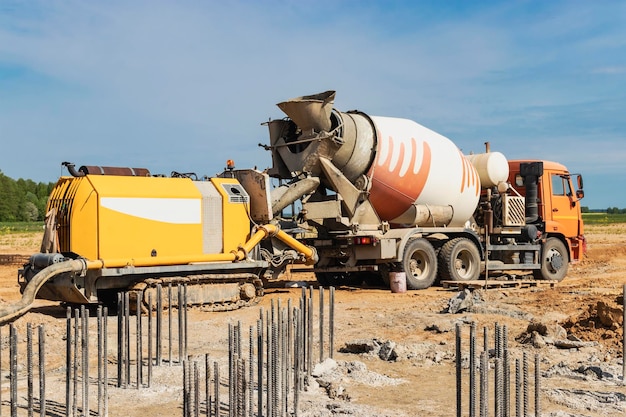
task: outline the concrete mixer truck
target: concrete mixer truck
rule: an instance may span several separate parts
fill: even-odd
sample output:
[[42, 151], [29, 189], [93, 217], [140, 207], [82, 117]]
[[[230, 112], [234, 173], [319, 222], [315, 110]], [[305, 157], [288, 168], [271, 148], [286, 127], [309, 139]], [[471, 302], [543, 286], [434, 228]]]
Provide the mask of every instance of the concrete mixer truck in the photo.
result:
[[321, 285], [357, 284], [365, 277], [379, 279], [388, 284], [390, 272], [405, 272], [408, 289], [425, 289], [440, 280], [466, 281], [478, 279], [483, 271], [524, 271], [535, 278], [560, 281], [566, 276], [569, 263], [580, 260], [586, 250], [579, 201], [584, 197], [582, 175], [573, 175], [561, 164], [542, 160], [508, 161], [503, 154], [486, 149], [484, 153], [464, 155], [451, 140], [411, 120], [374, 116], [358, 111], [342, 112], [333, 108], [335, 91], [328, 91], [320, 94], [299, 97], [277, 104], [288, 117], [268, 121], [270, 145], [260, 145], [271, 151], [272, 165], [267, 174], [279, 180], [280, 185], [272, 194], [272, 211], [276, 217], [287, 207], [296, 207], [295, 218], [312, 232], [305, 242], [317, 249], [319, 258], [313, 269]]

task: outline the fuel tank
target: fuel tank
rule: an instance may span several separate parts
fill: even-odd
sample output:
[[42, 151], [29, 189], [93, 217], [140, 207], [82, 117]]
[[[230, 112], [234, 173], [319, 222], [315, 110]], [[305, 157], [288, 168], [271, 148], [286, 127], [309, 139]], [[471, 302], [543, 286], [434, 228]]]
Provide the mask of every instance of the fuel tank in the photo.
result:
[[269, 174], [281, 178], [292, 178], [305, 173], [323, 178], [323, 173], [319, 165], [319, 157], [329, 159], [357, 188], [365, 192], [381, 220], [392, 223], [413, 225], [417, 224], [415, 213], [418, 209], [423, 212], [442, 208], [449, 214], [444, 225], [461, 226], [473, 215], [479, 199], [481, 187], [480, 178], [476, 168], [451, 140], [411, 120], [399, 118], [372, 116], [359, 111], [342, 112], [332, 108], [335, 92], [329, 91], [316, 95], [299, 97], [277, 104], [290, 118], [270, 122], [270, 138], [272, 146], [274, 166]]

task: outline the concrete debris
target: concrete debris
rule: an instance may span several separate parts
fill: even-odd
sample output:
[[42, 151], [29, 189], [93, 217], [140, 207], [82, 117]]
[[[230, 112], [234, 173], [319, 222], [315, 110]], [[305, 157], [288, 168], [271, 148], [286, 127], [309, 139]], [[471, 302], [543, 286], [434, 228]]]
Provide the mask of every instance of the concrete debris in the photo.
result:
[[397, 357], [397, 355], [395, 351], [396, 343], [392, 341], [386, 341], [386, 342], [382, 344], [379, 350], [378, 354], [379, 358], [385, 361], [394, 361]]
[[626, 411], [626, 395], [619, 392], [601, 392], [585, 390], [569, 389], [551, 389], [546, 391], [546, 395], [555, 403], [577, 410], [586, 410], [596, 412], [601, 412], [605, 415]]
[[443, 311], [443, 313], [448, 313], [455, 314], [467, 311], [473, 307], [474, 305], [483, 303], [484, 301], [479, 291], [470, 291], [469, 289], [465, 289], [462, 291], [460, 291], [453, 297], [448, 301], [448, 306]]

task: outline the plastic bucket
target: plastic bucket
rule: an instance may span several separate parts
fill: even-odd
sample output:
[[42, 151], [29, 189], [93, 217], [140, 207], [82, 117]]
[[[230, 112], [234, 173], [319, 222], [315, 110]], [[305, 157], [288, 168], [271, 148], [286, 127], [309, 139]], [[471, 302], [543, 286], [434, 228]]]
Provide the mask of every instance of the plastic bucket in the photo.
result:
[[406, 272], [390, 272], [389, 274], [390, 284], [390, 288], [392, 293], [405, 293], [407, 289], [406, 286]]

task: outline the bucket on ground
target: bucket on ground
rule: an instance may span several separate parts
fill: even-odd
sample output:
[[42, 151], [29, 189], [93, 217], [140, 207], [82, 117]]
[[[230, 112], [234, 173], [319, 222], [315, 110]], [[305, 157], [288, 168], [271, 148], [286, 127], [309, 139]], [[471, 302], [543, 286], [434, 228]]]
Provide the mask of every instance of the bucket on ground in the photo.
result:
[[406, 272], [390, 272], [389, 275], [391, 292], [396, 293], [405, 293], [407, 289], [406, 286]]

